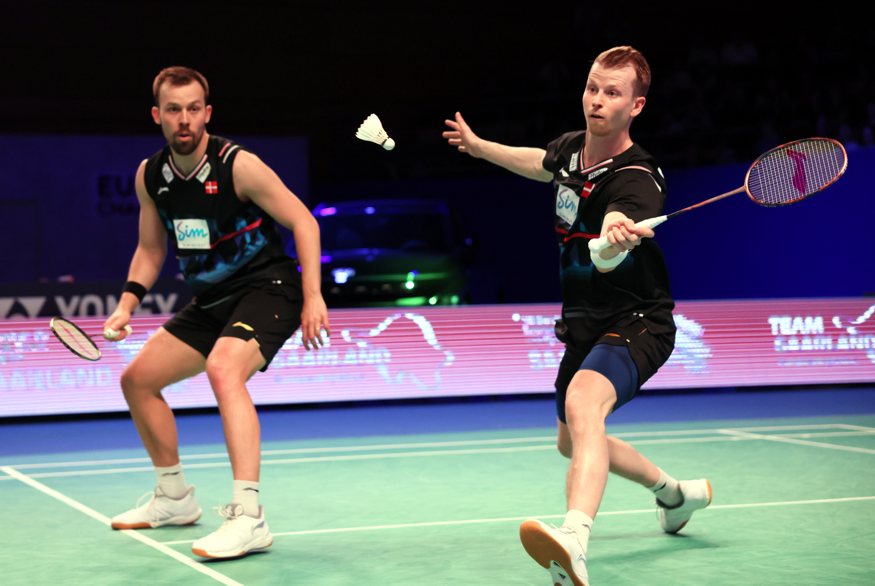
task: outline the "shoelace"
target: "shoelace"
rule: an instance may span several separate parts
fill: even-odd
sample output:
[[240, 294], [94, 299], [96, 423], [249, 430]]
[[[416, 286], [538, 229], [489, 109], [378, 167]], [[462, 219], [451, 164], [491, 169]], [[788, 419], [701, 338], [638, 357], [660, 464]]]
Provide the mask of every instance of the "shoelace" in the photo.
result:
[[135, 506], [138, 509], [144, 505], [147, 505], [148, 521], [153, 522], [157, 522], [161, 521], [163, 517], [161, 515], [152, 504], [158, 497], [167, 496], [161, 489], [160, 486], [157, 486], [153, 491], [144, 493], [140, 496]]
[[150, 491], [152, 492], [147, 492], [141, 495], [136, 503], [135, 508], [139, 508], [149, 500], [155, 497], [155, 491]]
[[[553, 528], [560, 532], [573, 538], [577, 543], [580, 548], [580, 543], [579, 539], [577, 535], [571, 528], [563, 526], [558, 527], [552, 524], [548, 524]], [[581, 551], [578, 557], [577, 561], [586, 562], [586, 555], [582, 551], [581, 547]]]
[[[571, 528], [563, 526], [557, 526], [551, 523], [547, 523], [551, 528], [556, 530], [564, 534], [568, 535], [572, 535], [575, 533], [574, 532]], [[576, 539], [576, 535], [574, 535], [575, 537]]]
[[[145, 505], [150, 505], [159, 496], [158, 491], [158, 487], [153, 491], [144, 493], [139, 498], [136, 504], [135, 508], [139, 508]], [[157, 522], [161, 520], [154, 507], [147, 507], [148, 519], [151, 522]]]
[[231, 522], [244, 515], [244, 510], [242, 505], [234, 503], [215, 507], [214, 509], [224, 520], [222, 524], [217, 531], [227, 531], [231, 526]]

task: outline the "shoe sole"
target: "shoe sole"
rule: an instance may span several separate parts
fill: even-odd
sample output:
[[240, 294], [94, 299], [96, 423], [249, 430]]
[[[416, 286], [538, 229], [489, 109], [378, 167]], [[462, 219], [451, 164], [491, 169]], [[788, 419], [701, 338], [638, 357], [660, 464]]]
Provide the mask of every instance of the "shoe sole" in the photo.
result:
[[[710, 481], [706, 479], [706, 483], [708, 499], [705, 505], [702, 509], [707, 508], [711, 504], [713, 495], [711, 486]], [[681, 531], [688, 523], [690, 519], [686, 520], [678, 528], [672, 531], [666, 531], [666, 533], [674, 535]], [[695, 510], [701, 510], [700, 508]]]
[[[587, 586], [586, 582], [582, 581], [571, 571], [572, 565], [571, 557], [562, 545], [549, 534], [543, 530], [542, 526], [536, 521], [530, 520], [522, 523], [520, 527], [520, 539], [525, 550], [538, 564], [551, 572], [551, 576], [555, 576], [559, 566], [575, 586]], [[569, 582], [562, 583], [554, 579], [554, 586], [566, 586]]]
[[153, 524], [148, 522], [132, 523], [111, 522], [111, 528], [115, 530], [129, 530], [154, 528], [171, 525], [180, 526], [186, 526], [195, 524], [201, 517], [202, 511], [198, 511], [195, 517], [181, 518], [180, 519], [174, 518], [164, 522]]
[[212, 559], [222, 559], [243, 557], [249, 553], [265, 549], [271, 546], [273, 542], [272, 538], [264, 545], [259, 545], [249, 548], [233, 552], [209, 552], [203, 549], [197, 548], [192, 548], [192, 553], [201, 557]]

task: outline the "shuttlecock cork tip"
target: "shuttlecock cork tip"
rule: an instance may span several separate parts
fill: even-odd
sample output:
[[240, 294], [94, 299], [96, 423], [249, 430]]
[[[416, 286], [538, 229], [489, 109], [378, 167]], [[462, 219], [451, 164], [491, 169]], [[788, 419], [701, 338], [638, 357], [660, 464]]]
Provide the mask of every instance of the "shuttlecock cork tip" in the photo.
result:
[[385, 150], [390, 151], [394, 148], [396, 143], [395, 142], [392, 138], [387, 138], [383, 143], [382, 145]]

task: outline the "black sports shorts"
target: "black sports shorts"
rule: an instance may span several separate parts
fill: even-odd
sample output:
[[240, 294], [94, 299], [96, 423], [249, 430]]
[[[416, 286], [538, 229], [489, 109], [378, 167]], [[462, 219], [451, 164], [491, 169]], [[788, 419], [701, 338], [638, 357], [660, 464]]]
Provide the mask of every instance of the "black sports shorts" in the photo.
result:
[[255, 339], [266, 362], [261, 371], [265, 370], [287, 339], [300, 327], [303, 298], [300, 280], [295, 278], [287, 280], [274, 279], [251, 285], [227, 297], [200, 306], [195, 299], [162, 326], [167, 331], [207, 357], [220, 337], [235, 337], [245, 341]]

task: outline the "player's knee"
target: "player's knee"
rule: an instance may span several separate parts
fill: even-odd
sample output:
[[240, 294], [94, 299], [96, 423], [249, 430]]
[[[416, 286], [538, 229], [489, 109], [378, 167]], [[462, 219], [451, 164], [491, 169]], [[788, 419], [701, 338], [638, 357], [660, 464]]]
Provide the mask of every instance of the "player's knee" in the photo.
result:
[[[582, 433], [593, 433], [604, 432], [607, 413], [599, 404], [579, 396], [575, 398], [572, 394], [566, 400], [566, 411], [567, 424], [571, 433], [575, 435]], [[569, 454], [571, 449], [569, 445]]]
[[575, 420], [578, 421], [597, 418], [599, 410], [598, 405], [591, 393], [585, 388], [578, 388], [573, 390], [569, 389], [569, 392], [566, 397], [565, 406], [566, 419], [569, 425]]
[[205, 370], [208, 378], [211, 382], [216, 381], [220, 381], [226, 378], [230, 372], [230, 365], [220, 356], [213, 355], [211, 354], [206, 361]]
[[120, 385], [124, 394], [127, 395], [132, 392], [136, 385], [136, 377], [131, 368], [129, 367], [122, 372], [120, 379]]
[[208, 358], [206, 364], [206, 374], [215, 393], [220, 394], [227, 392], [227, 389], [238, 388], [242, 386], [245, 382], [245, 378], [238, 364], [226, 356], [217, 355], [211, 354]]
[[124, 369], [120, 378], [120, 383], [124, 396], [129, 400], [145, 392], [150, 392], [147, 380], [141, 368], [133, 364]]
[[583, 426], [604, 425], [604, 421], [609, 414], [616, 398], [612, 387], [601, 384], [601, 381], [585, 377], [576, 378], [569, 387], [565, 403], [565, 412], [569, 426], [579, 428]]

